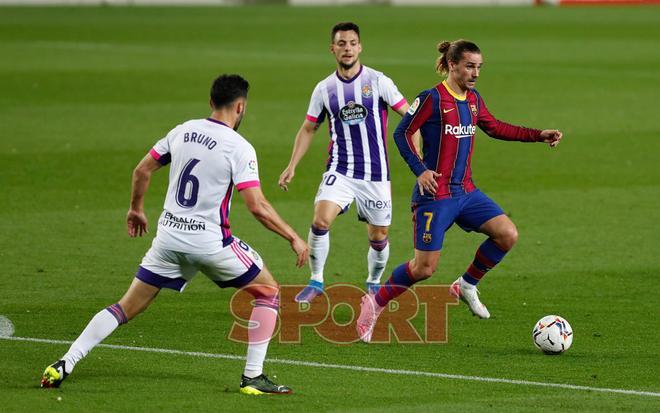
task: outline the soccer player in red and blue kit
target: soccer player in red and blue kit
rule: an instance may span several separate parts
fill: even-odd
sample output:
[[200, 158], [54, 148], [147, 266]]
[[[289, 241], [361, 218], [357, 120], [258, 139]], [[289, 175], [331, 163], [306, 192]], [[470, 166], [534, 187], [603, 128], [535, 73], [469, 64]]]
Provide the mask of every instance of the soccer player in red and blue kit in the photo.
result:
[[[417, 282], [431, 277], [437, 266], [445, 232], [455, 223], [466, 231], [477, 231], [489, 236], [478, 248], [474, 259], [464, 274], [452, 284], [450, 292], [466, 303], [473, 314], [485, 319], [491, 315], [478, 298], [476, 287], [485, 274], [500, 262], [517, 241], [518, 236], [516, 227], [497, 204], [475, 187], [471, 174], [471, 160], [474, 147], [474, 136], [478, 127], [491, 137], [504, 140], [528, 142], [544, 142], [555, 148], [563, 137], [559, 130], [541, 130], [515, 126], [498, 120], [491, 115], [479, 93], [474, 89], [483, 61], [480, 50], [476, 44], [465, 40], [458, 40], [453, 42], [441, 42], [438, 47], [440, 54], [436, 67], [439, 73], [447, 75], [447, 79], [432, 88], [420, 93], [396, 129], [394, 136], [399, 151], [417, 177], [412, 200], [415, 255], [413, 259], [395, 268], [392, 275], [375, 296], [363, 296], [361, 312], [357, 324], [358, 333], [363, 341], [369, 342], [378, 317], [389, 302]], [[416, 151], [412, 136], [418, 129], [422, 132], [423, 158]]]

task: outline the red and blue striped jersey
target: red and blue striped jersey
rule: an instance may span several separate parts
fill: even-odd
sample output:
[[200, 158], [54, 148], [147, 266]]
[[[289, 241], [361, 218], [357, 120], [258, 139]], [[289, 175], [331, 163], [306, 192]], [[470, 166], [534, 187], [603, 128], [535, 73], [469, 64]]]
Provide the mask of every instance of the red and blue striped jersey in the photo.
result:
[[[471, 160], [474, 148], [476, 128], [478, 127], [493, 138], [527, 142], [537, 142], [540, 138], [541, 130], [512, 125], [498, 120], [488, 111], [480, 94], [474, 89], [468, 91], [465, 96], [460, 96], [451, 90], [445, 81], [419, 94], [399, 124], [394, 134], [394, 139], [401, 154], [417, 177], [428, 169], [438, 172], [442, 175], [437, 178], [438, 188], [435, 196], [421, 196], [416, 183], [413, 193], [413, 203], [461, 196], [474, 191], [476, 187], [472, 179], [471, 168]], [[423, 157], [418, 156], [411, 136], [419, 129], [421, 134]]]

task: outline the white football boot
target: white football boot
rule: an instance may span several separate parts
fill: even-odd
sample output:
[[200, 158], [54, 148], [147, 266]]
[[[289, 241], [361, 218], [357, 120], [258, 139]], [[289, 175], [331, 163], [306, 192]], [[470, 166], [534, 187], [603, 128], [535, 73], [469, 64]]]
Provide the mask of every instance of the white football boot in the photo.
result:
[[476, 286], [470, 284], [463, 280], [461, 276], [450, 286], [450, 293], [468, 305], [469, 308], [472, 313], [482, 319], [486, 319], [490, 318], [490, 313], [486, 307], [479, 299], [478, 295], [479, 293]]
[[371, 342], [372, 334], [378, 318], [384, 309], [386, 307], [380, 307], [375, 301], [374, 296], [370, 294], [367, 294], [362, 297], [361, 304], [361, 310], [356, 325], [358, 336], [363, 342], [367, 343]]

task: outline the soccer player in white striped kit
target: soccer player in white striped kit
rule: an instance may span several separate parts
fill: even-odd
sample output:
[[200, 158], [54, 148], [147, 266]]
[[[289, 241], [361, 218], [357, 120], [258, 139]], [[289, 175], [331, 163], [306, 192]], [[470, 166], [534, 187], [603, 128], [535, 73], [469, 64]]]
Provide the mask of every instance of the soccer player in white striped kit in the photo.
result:
[[330, 50], [337, 60], [337, 70], [316, 85], [312, 95], [306, 117], [296, 137], [290, 162], [279, 178], [279, 184], [285, 191], [295, 174], [296, 167], [309, 148], [313, 135], [323, 121], [328, 118], [330, 136], [329, 157], [315, 201], [314, 218], [309, 234], [311, 278], [308, 285], [296, 297], [297, 302], [309, 302], [323, 292], [324, 280], [323, 271], [330, 247], [329, 230], [336, 217], [347, 210], [355, 199], [359, 219], [367, 222], [370, 246], [367, 256], [368, 266], [367, 289], [372, 293], [378, 290], [381, 277], [389, 257], [388, 229], [391, 222], [392, 201], [390, 183], [390, 174], [387, 153], [387, 124], [388, 106], [403, 116], [410, 107], [391, 79], [379, 72], [360, 63], [359, 56], [362, 50], [359, 27], [350, 21], [335, 25], [332, 30]]
[[152, 245], [144, 257], [131, 286], [119, 302], [104, 309], [95, 315], [64, 356], [44, 371], [41, 387], [58, 387], [71, 372], [76, 364], [119, 326], [126, 323], [148, 307], [163, 287], [181, 292], [199, 270], [221, 287], [243, 288], [255, 297], [255, 304], [249, 321], [247, 361], [240, 385], [240, 392], [246, 394], [292, 393], [288, 387], [275, 384], [263, 374], [262, 369], [268, 345], [276, 324], [279, 304], [279, 287], [257, 252], [230, 232], [229, 216], [234, 186], [238, 190], [250, 211], [265, 227], [286, 239], [296, 255], [298, 268], [306, 263], [309, 251], [307, 245], [277, 213], [264, 196], [260, 188], [257, 158], [253, 146], [236, 132], [244, 115], [249, 83], [238, 75], [221, 75], [213, 82], [210, 95], [211, 114], [209, 118], [191, 120], [177, 126], [155, 145], [134, 169], [130, 208], [127, 215], [127, 229], [130, 237], [141, 236], [147, 232], [147, 219], [143, 209], [143, 201], [153, 172], [170, 163], [168, 191]]

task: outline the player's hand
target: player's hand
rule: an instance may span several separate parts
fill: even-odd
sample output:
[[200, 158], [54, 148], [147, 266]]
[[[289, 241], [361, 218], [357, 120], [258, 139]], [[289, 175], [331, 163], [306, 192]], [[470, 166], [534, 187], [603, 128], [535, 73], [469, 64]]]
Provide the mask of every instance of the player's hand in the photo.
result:
[[299, 237], [297, 237], [291, 241], [291, 248], [297, 256], [296, 265], [299, 269], [306, 264], [308, 260], [309, 254], [309, 248], [306, 242]]
[[288, 191], [288, 186], [287, 186], [291, 181], [293, 178], [295, 174], [295, 170], [291, 167], [287, 167], [281, 174], [279, 178], [278, 184], [282, 190], [287, 191]]
[[143, 211], [139, 211], [129, 210], [126, 217], [127, 225], [127, 232], [130, 237], [142, 236], [148, 232], [147, 227], [147, 218]]
[[563, 136], [563, 134], [558, 130], [543, 130], [540, 135], [542, 140], [542, 142], [548, 143], [550, 147], [556, 147], [560, 142]]
[[417, 180], [419, 188], [420, 194], [423, 196], [425, 192], [435, 196], [438, 186], [436, 179], [443, 175], [428, 169], [418, 176]]

